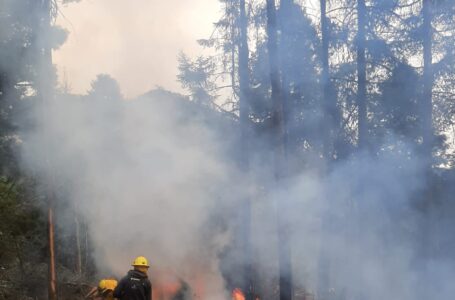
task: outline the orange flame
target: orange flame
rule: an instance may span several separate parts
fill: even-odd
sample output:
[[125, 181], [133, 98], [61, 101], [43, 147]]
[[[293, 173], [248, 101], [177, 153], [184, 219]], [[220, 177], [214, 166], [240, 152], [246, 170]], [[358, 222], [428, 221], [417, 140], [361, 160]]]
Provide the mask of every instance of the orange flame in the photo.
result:
[[160, 299], [164, 300], [168, 299], [172, 299], [175, 294], [177, 294], [182, 286], [180, 281], [178, 277], [170, 271], [165, 271], [161, 270], [159, 271], [155, 271], [152, 279], [152, 299]]
[[232, 300], [245, 300], [245, 296], [241, 289], [239, 288], [235, 288], [232, 293]]

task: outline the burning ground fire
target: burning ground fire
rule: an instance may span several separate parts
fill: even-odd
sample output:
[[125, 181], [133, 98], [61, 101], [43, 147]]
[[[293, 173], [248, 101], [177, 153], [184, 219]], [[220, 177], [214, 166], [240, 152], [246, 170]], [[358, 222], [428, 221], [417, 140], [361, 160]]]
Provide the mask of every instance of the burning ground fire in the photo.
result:
[[[202, 300], [211, 299], [207, 291], [207, 277], [200, 274], [193, 277], [192, 279], [188, 280], [181, 278], [171, 271], [155, 271], [152, 280], [153, 287], [152, 292], [152, 299], [161, 300], [170, 300], [185, 299]], [[314, 300], [318, 299], [314, 294], [304, 290], [304, 289], [295, 290], [294, 297], [295, 300]], [[247, 298], [241, 288], [234, 288], [230, 295], [230, 300], [246, 300]], [[252, 300], [262, 300], [259, 294], [254, 294]], [[278, 293], [278, 286], [276, 290]]]
[[241, 289], [237, 288], [235, 288], [232, 292], [232, 300], [244, 300], [246, 299], [244, 294]]
[[175, 272], [168, 270], [153, 270], [152, 281], [152, 299], [165, 300], [188, 299], [199, 300], [210, 299], [214, 296], [210, 292], [209, 286], [212, 279], [210, 276], [202, 272], [200, 273], [196, 273], [184, 278], [179, 276]]

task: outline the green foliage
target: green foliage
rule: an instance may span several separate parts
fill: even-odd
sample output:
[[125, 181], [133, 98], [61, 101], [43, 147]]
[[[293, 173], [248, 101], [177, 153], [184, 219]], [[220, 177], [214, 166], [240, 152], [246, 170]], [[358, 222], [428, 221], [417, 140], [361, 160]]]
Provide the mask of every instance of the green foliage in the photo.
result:
[[217, 97], [215, 93], [216, 89], [216, 86], [212, 78], [215, 72], [215, 65], [211, 58], [208, 58], [200, 56], [193, 61], [182, 52], [179, 57], [179, 71], [178, 80], [181, 82], [182, 86], [190, 92], [191, 100], [204, 105], [210, 106]]
[[[52, 28], [51, 36], [45, 37], [40, 34], [43, 10], [42, 1], [26, 0], [17, 1], [9, 0], [0, 1], [0, 280], [1, 284], [0, 298], [5, 297], [9, 299], [21, 299], [28, 289], [34, 287], [35, 279], [42, 280], [44, 274], [42, 266], [45, 259], [46, 228], [43, 211], [40, 206], [43, 204], [34, 181], [21, 170], [18, 158], [22, 141], [18, 127], [26, 126], [25, 117], [31, 100], [35, 99], [39, 89], [37, 85], [38, 71], [42, 55], [42, 47], [56, 48], [63, 43], [66, 37], [66, 32], [56, 27]], [[23, 279], [28, 279], [28, 284], [24, 287]], [[36, 290], [31, 294], [40, 295]]]
[[[45, 234], [45, 229], [43, 216], [37, 206], [36, 200], [32, 195], [32, 190], [33, 184], [30, 180], [14, 181], [5, 177], [0, 177], [0, 265], [4, 266], [14, 266], [19, 264], [21, 268], [25, 268], [26, 263], [33, 263], [37, 255], [39, 256], [40, 250], [44, 248]], [[28, 253], [32, 248], [34, 252]]]
[[[45, 261], [43, 255], [46, 232], [43, 211], [38, 208], [42, 202], [34, 182], [21, 173], [15, 154], [21, 141], [14, 118], [24, 99], [30, 100], [40, 92], [37, 82], [42, 51], [42, 41], [46, 41], [45, 47], [56, 49], [65, 42], [68, 32], [54, 25], [46, 37], [40, 29], [43, 11], [38, 0], [2, 0], [0, 5], [0, 266], [8, 269], [17, 267], [23, 275], [29, 275], [34, 266]], [[385, 148], [392, 149], [404, 142], [418, 148], [422, 138], [422, 116], [430, 111], [423, 111], [421, 105], [423, 80], [422, 75], [422, 1], [392, 0], [367, 0], [366, 50], [367, 68], [367, 119], [371, 150], [375, 155]], [[179, 81], [189, 94], [191, 115], [197, 116], [195, 109], [204, 111], [215, 106], [230, 107], [235, 117], [238, 112], [239, 74], [240, 67], [248, 68], [251, 83], [248, 98], [248, 116], [256, 133], [269, 132], [273, 107], [271, 99], [270, 71], [265, 30], [266, 23], [264, 1], [249, 1], [247, 8], [250, 53], [248, 66], [239, 66], [239, 1], [220, 0], [223, 10], [211, 37], [197, 41], [201, 46], [213, 48], [217, 53], [208, 57], [200, 56], [193, 59], [182, 53], [179, 57]], [[281, 76], [286, 106], [287, 134], [293, 158], [322, 157], [323, 145], [320, 128], [325, 121], [321, 83], [320, 25], [305, 1], [290, 1], [292, 8], [288, 12], [278, 11], [279, 26], [278, 31]], [[341, 122], [337, 126], [335, 146], [338, 158], [356, 154], [357, 138], [357, 99], [356, 1], [352, 0], [329, 1], [330, 74]], [[455, 123], [455, 93], [452, 88], [455, 78], [455, 43], [454, 0], [433, 0], [433, 70], [435, 82], [433, 88], [433, 122], [437, 141], [434, 153], [442, 166], [453, 168], [455, 164], [453, 127]], [[87, 96], [77, 98], [104, 107], [103, 112], [113, 120], [119, 115], [123, 98], [118, 82], [107, 74], [100, 74], [92, 83]], [[62, 226], [59, 245], [64, 245], [59, 263], [71, 268], [73, 235]], [[454, 176], [444, 172], [439, 183], [434, 185], [438, 199], [445, 199]], [[73, 212], [64, 200], [57, 207], [59, 213], [67, 215], [68, 224]], [[107, 119], [95, 114], [87, 111], [87, 122], [103, 122]], [[176, 98], [159, 90], [160, 98]], [[58, 3], [65, 4], [79, 0], [63, 0]], [[187, 104], [185, 97], [177, 101]]]
[[[390, 78], [380, 84], [380, 95], [376, 101], [372, 101], [370, 107], [373, 113], [371, 120], [371, 131], [374, 132], [374, 137], [377, 139], [376, 144], [383, 143], [383, 139], [387, 137], [392, 131], [401, 140], [418, 146], [421, 129], [421, 118], [419, 108], [419, 100], [422, 94], [421, 89], [416, 88], [416, 83], [420, 83], [420, 78], [415, 69], [406, 64], [399, 64], [393, 68]], [[400, 101], [395, 100], [400, 99]]]

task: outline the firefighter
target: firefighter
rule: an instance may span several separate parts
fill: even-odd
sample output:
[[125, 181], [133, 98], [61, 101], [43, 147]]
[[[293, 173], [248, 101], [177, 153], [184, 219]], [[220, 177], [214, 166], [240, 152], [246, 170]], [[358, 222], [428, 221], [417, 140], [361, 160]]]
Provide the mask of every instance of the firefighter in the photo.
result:
[[152, 287], [149, 279], [147, 274], [149, 267], [147, 259], [142, 256], [138, 256], [134, 261], [132, 265], [133, 269], [128, 272], [126, 276], [122, 278], [117, 286], [114, 290], [113, 296], [121, 300], [151, 300], [151, 295]]
[[108, 279], [103, 279], [99, 282], [98, 286], [93, 288], [86, 296], [86, 299], [99, 300], [114, 300], [113, 293], [114, 290], [117, 285], [117, 281], [113, 278], [106, 278]]

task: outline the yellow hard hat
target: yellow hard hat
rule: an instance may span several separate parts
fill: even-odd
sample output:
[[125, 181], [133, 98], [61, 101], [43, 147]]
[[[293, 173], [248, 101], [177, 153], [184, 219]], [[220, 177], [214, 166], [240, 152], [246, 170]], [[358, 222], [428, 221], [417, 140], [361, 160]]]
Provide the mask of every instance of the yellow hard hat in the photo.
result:
[[110, 290], [114, 290], [117, 285], [117, 281], [114, 279], [102, 279], [99, 283], [98, 287], [100, 291]]
[[143, 256], [140, 256], [136, 257], [132, 264], [132, 266], [140, 266], [149, 267], [148, 260]]
[[100, 280], [98, 287], [100, 290], [104, 290], [106, 287], [106, 282], [103, 278], [103, 280]]

